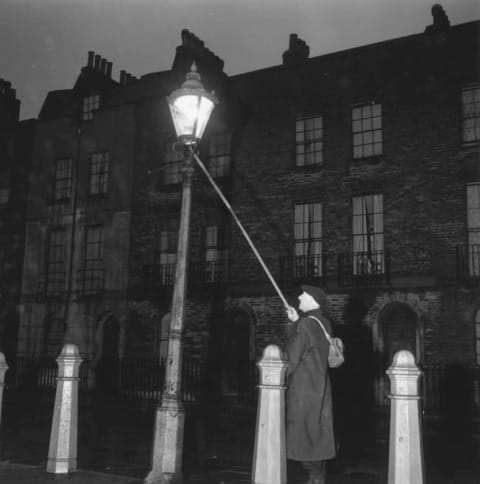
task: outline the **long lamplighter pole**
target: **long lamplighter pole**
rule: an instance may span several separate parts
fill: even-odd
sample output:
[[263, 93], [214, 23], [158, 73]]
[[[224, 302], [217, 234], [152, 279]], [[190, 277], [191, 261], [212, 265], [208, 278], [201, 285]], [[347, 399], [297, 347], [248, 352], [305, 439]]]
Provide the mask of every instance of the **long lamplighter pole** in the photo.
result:
[[181, 386], [183, 343], [182, 336], [185, 318], [189, 242], [190, 234], [191, 198], [191, 188], [193, 169], [193, 161], [190, 150], [184, 149], [182, 200], [175, 279], [172, 302], [170, 328], [164, 387], [161, 405], [156, 410], [152, 456], [152, 468], [145, 480], [145, 484], [174, 484], [183, 482], [182, 465], [183, 442], [185, 414], [181, 393]]

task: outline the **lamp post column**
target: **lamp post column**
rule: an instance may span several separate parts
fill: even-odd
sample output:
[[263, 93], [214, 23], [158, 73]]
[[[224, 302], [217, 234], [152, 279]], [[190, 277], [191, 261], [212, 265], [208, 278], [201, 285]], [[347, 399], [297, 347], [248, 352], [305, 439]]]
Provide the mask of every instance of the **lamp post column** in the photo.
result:
[[182, 200], [174, 287], [172, 301], [167, 360], [166, 364], [164, 389], [161, 404], [156, 411], [152, 457], [152, 468], [145, 480], [145, 484], [183, 483], [182, 468], [183, 439], [184, 431], [185, 414], [181, 395], [181, 386], [183, 343], [182, 338], [185, 317], [188, 264], [188, 257], [190, 230], [191, 200], [191, 189], [193, 169], [193, 159], [189, 150], [185, 148], [184, 155]]

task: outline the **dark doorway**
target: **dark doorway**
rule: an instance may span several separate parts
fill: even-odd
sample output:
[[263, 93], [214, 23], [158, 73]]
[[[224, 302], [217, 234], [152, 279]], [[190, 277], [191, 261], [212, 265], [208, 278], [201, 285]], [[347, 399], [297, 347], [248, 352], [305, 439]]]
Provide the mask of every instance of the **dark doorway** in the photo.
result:
[[97, 387], [108, 393], [114, 393], [118, 387], [119, 363], [119, 322], [111, 315], [104, 323], [103, 327], [101, 345], [101, 356], [96, 369], [96, 375]]
[[380, 318], [384, 349], [383, 354], [383, 369], [385, 370], [391, 365], [395, 353], [401, 350], [407, 350], [411, 352], [417, 360], [418, 356], [417, 339], [417, 331], [418, 327], [416, 314], [408, 305], [401, 303], [393, 303], [386, 306], [381, 313]]
[[223, 375], [223, 394], [228, 395], [236, 396], [240, 399], [248, 395], [251, 384], [250, 377], [252, 364], [251, 360], [250, 331], [250, 320], [247, 314], [243, 311], [235, 311], [229, 315], [224, 336]]

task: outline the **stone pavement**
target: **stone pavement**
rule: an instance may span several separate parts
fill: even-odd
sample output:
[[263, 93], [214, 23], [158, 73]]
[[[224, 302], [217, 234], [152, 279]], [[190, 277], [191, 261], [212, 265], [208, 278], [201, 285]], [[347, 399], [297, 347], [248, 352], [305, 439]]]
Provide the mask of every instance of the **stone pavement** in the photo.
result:
[[[0, 430], [0, 484], [31, 483], [87, 483], [140, 484], [149, 471], [154, 417], [152, 408], [127, 406], [111, 406], [108, 401], [108, 411], [96, 413], [89, 407], [82, 408], [79, 416], [78, 471], [65, 476], [45, 472], [53, 401], [44, 402], [34, 399], [24, 399], [24, 404], [19, 406], [18, 399], [6, 400]], [[251, 484], [251, 465], [254, 441], [254, 415], [238, 416], [237, 421], [226, 423], [230, 431], [211, 432], [205, 437], [192, 419], [187, 416], [184, 445], [184, 468], [185, 484]], [[388, 434], [385, 424], [385, 416], [376, 418], [374, 425], [369, 424], [357, 430], [351, 428], [350, 421], [348, 434], [340, 438], [341, 447], [338, 458], [329, 464], [327, 484], [387, 484]], [[474, 458], [466, 458], [459, 442], [448, 436], [447, 443], [429, 430], [424, 435], [425, 446], [426, 484], [480, 484], [480, 442], [477, 438]], [[288, 462], [288, 484], [303, 484], [308, 480], [305, 472], [295, 462]], [[366, 435], [365, 430], [374, 426], [380, 429], [373, 438]]]

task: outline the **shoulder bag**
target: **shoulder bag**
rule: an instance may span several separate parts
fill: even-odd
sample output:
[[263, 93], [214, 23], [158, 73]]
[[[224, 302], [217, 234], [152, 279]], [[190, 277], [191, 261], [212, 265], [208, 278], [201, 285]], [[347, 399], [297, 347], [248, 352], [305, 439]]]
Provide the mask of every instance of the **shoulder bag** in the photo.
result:
[[321, 321], [317, 317], [309, 315], [309, 317], [316, 320], [320, 325], [324, 332], [325, 336], [329, 343], [328, 365], [332, 368], [336, 368], [342, 365], [345, 359], [344, 354], [344, 346], [342, 341], [340, 338], [334, 337], [333, 338], [329, 335]]

